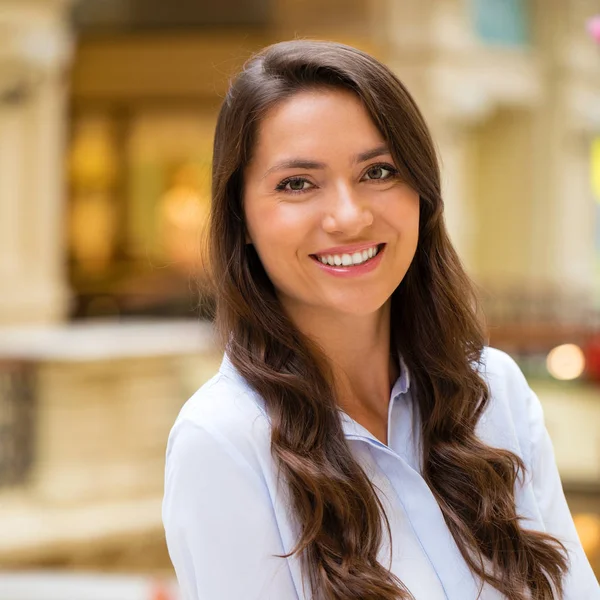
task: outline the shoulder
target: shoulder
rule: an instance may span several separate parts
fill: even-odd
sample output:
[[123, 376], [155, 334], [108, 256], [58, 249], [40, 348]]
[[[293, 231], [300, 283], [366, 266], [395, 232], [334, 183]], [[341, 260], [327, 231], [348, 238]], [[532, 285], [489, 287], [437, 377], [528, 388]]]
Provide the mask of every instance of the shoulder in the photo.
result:
[[524, 375], [514, 359], [504, 352], [487, 346], [482, 353], [478, 369], [490, 389], [488, 403], [478, 425], [478, 434], [490, 445], [506, 448], [517, 453], [527, 462], [529, 457], [531, 426], [533, 417], [542, 417], [536, 413], [539, 404]]
[[221, 454], [225, 454], [255, 471], [260, 472], [264, 467], [265, 460], [269, 460], [270, 452], [270, 424], [262, 400], [254, 390], [248, 386], [241, 377], [232, 377], [220, 371], [192, 395], [185, 403], [181, 409], [170, 432], [167, 447], [167, 465], [178, 457], [193, 455], [201, 461], [200, 455], [209, 452], [212, 460]]
[[482, 375], [492, 390], [497, 393], [509, 393], [515, 391], [522, 391], [528, 387], [527, 381], [520, 368], [512, 357], [506, 353], [498, 349], [490, 347], [485, 347], [481, 356], [479, 368]]
[[518, 413], [526, 408], [527, 398], [531, 391], [524, 375], [517, 363], [510, 355], [498, 349], [490, 347], [484, 347], [478, 367], [480, 373], [488, 385], [492, 401], [505, 403], [512, 413]]

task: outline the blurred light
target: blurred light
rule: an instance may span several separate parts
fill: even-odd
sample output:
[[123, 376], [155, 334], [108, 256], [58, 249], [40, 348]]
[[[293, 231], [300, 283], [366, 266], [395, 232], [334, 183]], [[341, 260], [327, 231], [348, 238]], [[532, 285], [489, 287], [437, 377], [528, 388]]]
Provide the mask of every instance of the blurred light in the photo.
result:
[[600, 15], [597, 15], [588, 20], [587, 25], [588, 32], [595, 41], [600, 44]]
[[151, 600], [175, 600], [175, 596], [171, 592], [167, 585], [157, 581], [152, 585], [154, 585], [151, 594]]
[[195, 165], [186, 163], [180, 166], [174, 174], [172, 187], [168, 189], [160, 200], [157, 213], [159, 229], [165, 255], [175, 268], [182, 268], [186, 270], [197, 268], [199, 259], [201, 233], [203, 225], [207, 222], [209, 209], [209, 193], [200, 182], [201, 175]]
[[201, 196], [195, 190], [182, 187], [178, 187], [169, 189], [165, 197], [164, 210], [163, 210], [165, 218], [174, 225], [182, 229], [188, 227], [194, 229], [200, 228], [205, 219], [205, 212]]
[[110, 120], [104, 117], [83, 119], [76, 124], [69, 157], [69, 162], [71, 182], [77, 190], [86, 189], [105, 190], [113, 184], [117, 178], [119, 168], [116, 156], [115, 142], [112, 134]]
[[583, 372], [585, 368], [585, 359], [584, 354], [581, 348], [574, 344], [565, 344], [554, 348], [548, 355], [546, 362], [547, 368], [550, 375], [559, 380], [572, 380], [578, 378]]
[[589, 557], [599, 551], [600, 551], [600, 517], [594, 514], [580, 513], [573, 516], [575, 526], [582, 545], [585, 552]]
[[97, 193], [83, 194], [74, 198], [71, 209], [70, 234], [71, 248], [73, 255], [79, 266], [89, 273], [98, 273], [104, 271], [109, 265], [113, 256], [118, 228], [118, 218], [114, 203], [109, 194]]

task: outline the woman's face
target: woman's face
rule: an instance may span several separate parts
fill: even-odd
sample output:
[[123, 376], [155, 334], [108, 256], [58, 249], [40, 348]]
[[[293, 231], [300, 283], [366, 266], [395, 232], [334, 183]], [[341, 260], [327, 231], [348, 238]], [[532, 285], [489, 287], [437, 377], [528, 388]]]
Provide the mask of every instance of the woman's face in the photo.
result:
[[401, 180], [385, 142], [359, 99], [350, 92], [326, 89], [300, 92], [271, 109], [260, 124], [253, 157], [245, 172], [243, 201], [247, 227], [247, 241], [253, 244], [284, 306], [295, 314], [306, 309], [320, 309], [332, 314], [363, 315], [378, 311], [386, 302], [407, 272], [417, 247], [419, 223], [419, 197], [416, 191]]

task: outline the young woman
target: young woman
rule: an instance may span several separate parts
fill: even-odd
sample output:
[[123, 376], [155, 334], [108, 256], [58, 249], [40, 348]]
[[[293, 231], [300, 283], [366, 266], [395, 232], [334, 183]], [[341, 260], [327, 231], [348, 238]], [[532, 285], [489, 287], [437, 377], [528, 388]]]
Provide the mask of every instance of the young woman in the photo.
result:
[[540, 404], [515, 363], [503, 352], [487, 348], [470, 283], [451, 244], [444, 225], [439, 172], [434, 147], [422, 115], [404, 87], [385, 66], [356, 49], [334, 43], [297, 41], [274, 44], [249, 61], [232, 85], [221, 108], [215, 133], [210, 257], [217, 298], [216, 323], [227, 350], [219, 373], [185, 404], [169, 436], [163, 516], [169, 550], [186, 600], [493, 600], [599, 600], [599, 587], [580, 545], [561, 487]]

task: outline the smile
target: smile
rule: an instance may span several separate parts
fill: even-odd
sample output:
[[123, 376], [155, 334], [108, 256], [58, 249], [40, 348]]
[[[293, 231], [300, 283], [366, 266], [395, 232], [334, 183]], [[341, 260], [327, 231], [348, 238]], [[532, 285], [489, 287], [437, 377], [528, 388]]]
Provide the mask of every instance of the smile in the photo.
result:
[[377, 244], [370, 247], [353, 253], [333, 254], [327, 254], [311, 255], [311, 257], [325, 265], [335, 266], [350, 267], [361, 265], [368, 262], [377, 256], [385, 244]]

